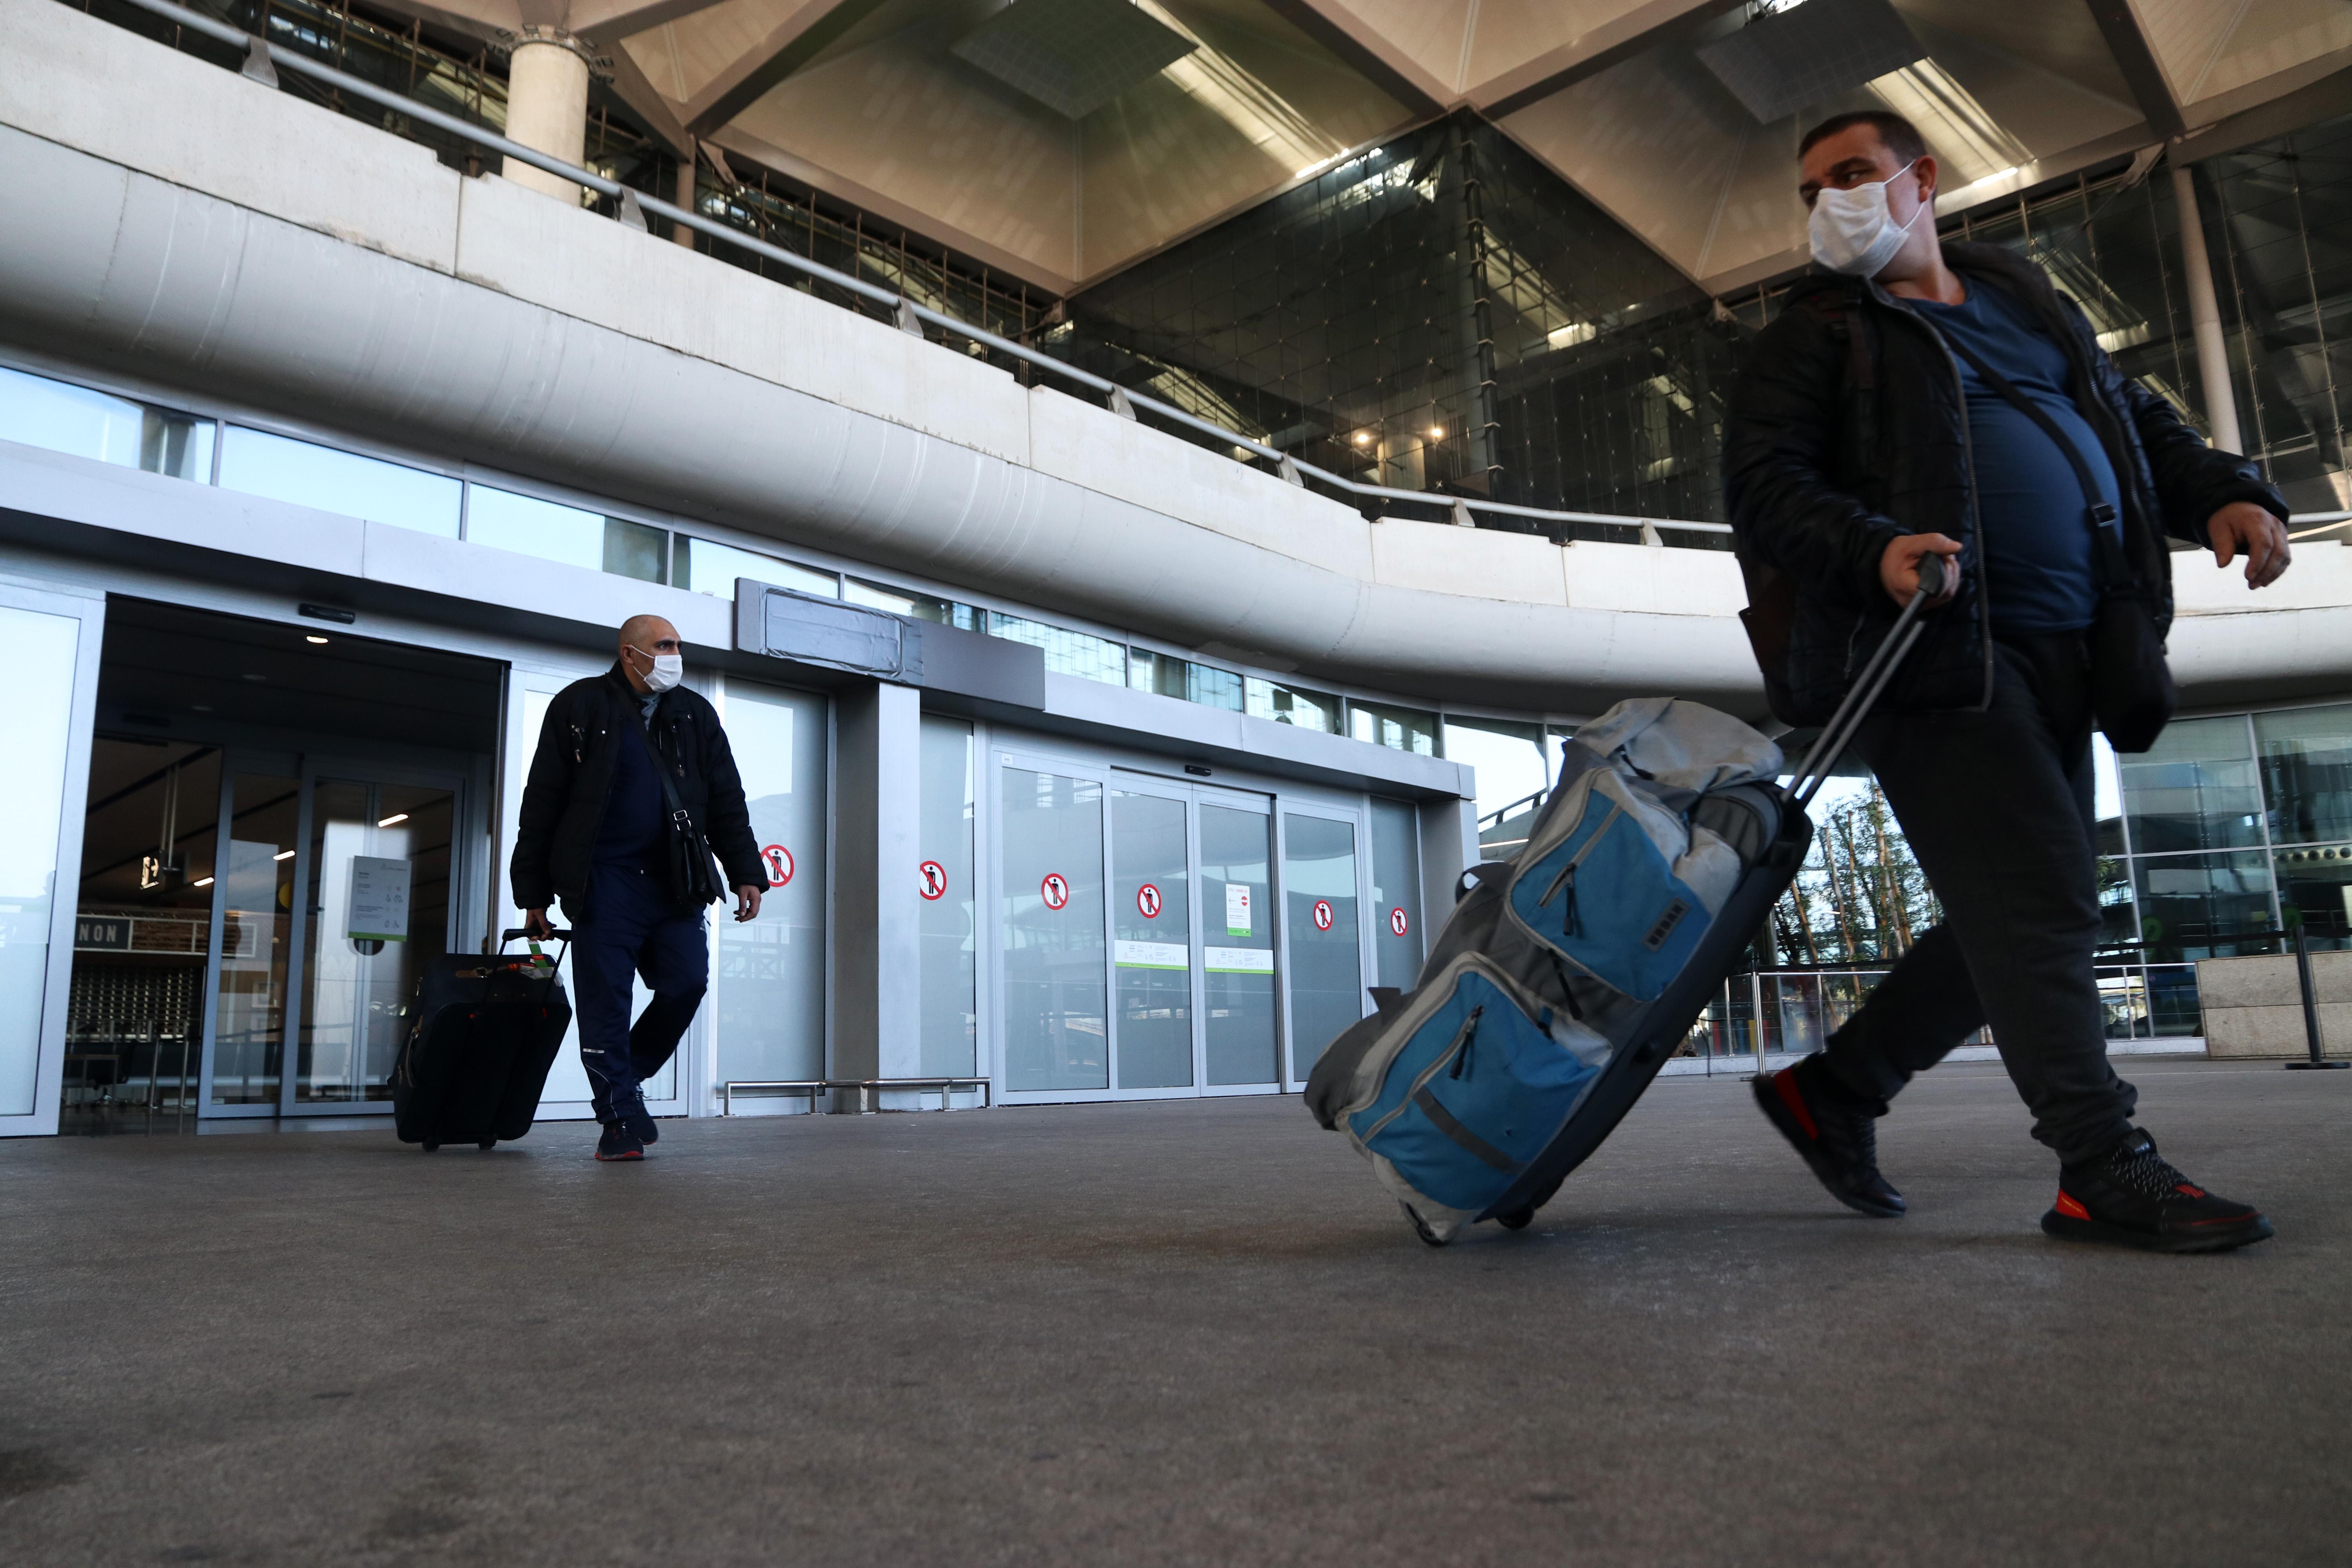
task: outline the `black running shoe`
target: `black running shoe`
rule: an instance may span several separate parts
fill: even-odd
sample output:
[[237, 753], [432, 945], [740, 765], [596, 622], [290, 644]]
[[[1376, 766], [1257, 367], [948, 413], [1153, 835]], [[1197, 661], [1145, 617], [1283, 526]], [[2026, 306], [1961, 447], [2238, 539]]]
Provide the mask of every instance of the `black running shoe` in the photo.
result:
[[2042, 1228], [2052, 1237], [2168, 1253], [2192, 1253], [2227, 1250], [2272, 1237], [2273, 1225], [2252, 1206], [2215, 1195], [2195, 1184], [2159, 1155], [2149, 1134], [2136, 1129], [2095, 1161], [2063, 1167], [2059, 1190], [2052, 1209], [2042, 1219]]
[[617, 1121], [641, 1144], [649, 1145], [658, 1142], [660, 1134], [657, 1125], [640, 1097], [614, 1103], [614, 1108]]
[[644, 1144], [622, 1124], [616, 1122], [604, 1125], [593, 1157], [600, 1162], [635, 1161], [645, 1159]]
[[1808, 1063], [1756, 1078], [1752, 1087], [1760, 1110], [1796, 1149], [1830, 1193], [1851, 1209], [1875, 1217], [1898, 1217], [1906, 1211], [1904, 1197], [1883, 1178], [1875, 1164], [1874, 1117], [1837, 1102], [1806, 1081]]

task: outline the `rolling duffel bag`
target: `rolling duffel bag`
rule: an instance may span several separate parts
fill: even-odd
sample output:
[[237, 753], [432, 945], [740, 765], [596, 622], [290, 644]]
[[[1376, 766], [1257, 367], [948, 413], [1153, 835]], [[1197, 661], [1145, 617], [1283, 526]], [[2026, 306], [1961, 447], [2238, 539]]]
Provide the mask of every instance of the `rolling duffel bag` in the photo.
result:
[[1441, 1246], [1480, 1219], [1520, 1228], [1607, 1136], [1688, 1035], [1804, 862], [1813, 830], [1805, 809], [1917, 637], [1921, 606], [1942, 589], [1939, 563], [1877, 647], [1787, 789], [1778, 786], [1781, 749], [1750, 726], [1703, 706], [1669, 698], [1631, 699], [1580, 729], [1564, 748], [1560, 777], [1517, 856], [1471, 868], [1411, 993], [1372, 992], [1375, 1012], [1337, 1037], [1315, 1064], [1305, 1094], [1310, 1110], [1367, 1157], [1423, 1240]]
[[[532, 942], [527, 953], [508, 954], [504, 945], [526, 932], [516, 929], [504, 933], [498, 954], [442, 956], [427, 966], [392, 1080], [396, 1133], [431, 1152], [446, 1142], [473, 1142], [484, 1149], [527, 1135], [572, 1014], [556, 966]], [[569, 946], [570, 932], [558, 931], [554, 935]]]

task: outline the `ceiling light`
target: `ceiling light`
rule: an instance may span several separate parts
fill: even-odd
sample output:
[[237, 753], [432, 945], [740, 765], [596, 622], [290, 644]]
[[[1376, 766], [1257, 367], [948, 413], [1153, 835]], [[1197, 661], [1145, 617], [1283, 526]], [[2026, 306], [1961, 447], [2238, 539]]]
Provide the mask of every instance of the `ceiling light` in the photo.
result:
[[190, 885], [194, 888], [203, 888], [212, 886], [215, 880], [214, 877], [208, 877], [197, 879]]
[[329, 640], [326, 637], [315, 635], [305, 635], [305, 642], [312, 645], [322, 646], [328, 644]]
[[377, 824], [378, 827], [388, 827], [408, 820], [410, 815], [403, 811], [378, 820]]
[[292, 858], [298, 851], [290, 848], [273, 855], [273, 860], [280, 862]]
[[1433, 426], [1428, 429], [1427, 434], [1430, 439], [1434, 440], [1444, 439], [1444, 427]]
[[1370, 445], [1371, 438], [1370, 433], [1359, 431], [1354, 437], [1354, 442], [1359, 446]]

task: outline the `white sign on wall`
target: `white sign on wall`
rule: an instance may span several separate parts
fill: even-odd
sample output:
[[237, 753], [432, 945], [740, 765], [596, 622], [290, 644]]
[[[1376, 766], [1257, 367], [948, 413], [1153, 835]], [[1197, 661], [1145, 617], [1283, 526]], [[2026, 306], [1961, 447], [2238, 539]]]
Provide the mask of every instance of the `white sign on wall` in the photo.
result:
[[405, 859], [352, 856], [351, 861], [346, 934], [351, 940], [403, 941], [407, 940], [412, 863]]
[[1233, 936], [1246, 936], [1252, 933], [1250, 889], [1244, 884], [1228, 881], [1225, 885], [1226, 927], [1227, 934]]

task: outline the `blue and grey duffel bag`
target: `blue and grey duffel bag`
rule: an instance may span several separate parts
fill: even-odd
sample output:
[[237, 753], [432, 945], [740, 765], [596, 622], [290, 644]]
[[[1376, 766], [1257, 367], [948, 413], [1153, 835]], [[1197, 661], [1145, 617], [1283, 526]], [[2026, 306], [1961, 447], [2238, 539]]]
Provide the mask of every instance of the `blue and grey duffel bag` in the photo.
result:
[[1473, 868], [1410, 994], [1374, 993], [1379, 1011], [1340, 1035], [1316, 1063], [1306, 1093], [1310, 1110], [1365, 1154], [1424, 1241], [1441, 1245], [1480, 1218], [1524, 1226], [1565, 1175], [1606, 1136], [1685, 1036], [1801, 859], [1811, 829], [1801, 812], [1782, 812], [1780, 747], [1745, 723], [1692, 702], [1651, 698], [1624, 702], [1581, 729], [1565, 749], [1561, 776], [1517, 856]]

